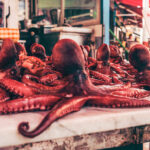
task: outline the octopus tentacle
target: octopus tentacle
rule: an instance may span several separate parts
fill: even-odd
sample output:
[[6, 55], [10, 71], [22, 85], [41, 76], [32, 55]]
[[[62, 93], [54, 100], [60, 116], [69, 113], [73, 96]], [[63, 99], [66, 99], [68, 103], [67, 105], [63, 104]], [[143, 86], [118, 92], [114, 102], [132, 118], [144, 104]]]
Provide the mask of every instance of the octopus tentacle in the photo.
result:
[[96, 106], [110, 107], [117, 108], [125, 108], [130, 107], [134, 108], [141, 107], [148, 107], [150, 106], [150, 102], [147, 98], [147, 100], [145, 99], [141, 99], [131, 98], [118, 96], [112, 95], [104, 95], [102, 96], [93, 96], [93, 99], [88, 101], [88, 105], [89, 104]]
[[35, 82], [34, 79], [36, 80], [37, 78], [35, 76], [29, 75], [24, 75], [22, 79], [22, 83], [23, 82], [27, 85], [34, 88], [38, 88], [39, 90], [52, 91], [50, 92], [54, 91], [58, 91], [65, 87], [67, 84], [67, 82], [64, 82], [66, 83], [62, 85], [61, 83], [61, 85], [53, 86], [54, 87], [50, 86], [47, 86], [40, 83]]
[[113, 64], [111, 64], [111, 66], [112, 70], [113, 70], [117, 73], [121, 75], [122, 77], [126, 77], [127, 76], [131, 78], [135, 77], [133, 76], [129, 74], [128, 75], [128, 71], [127, 73], [126, 71], [121, 69], [121, 68], [116, 66]]
[[[82, 91], [87, 91], [88, 94], [97, 95], [106, 94], [110, 93], [114, 91], [117, 91], [123, 89], [129, 89], [127, 88], [131, 87], [131, 83], [129, 82], [125, 84], [108, 85], [103, 85], [97, 86], [93, 85], [90, 79], [85, 71], [80, 71], [78, 76], [78, 82], [75, 83], [79, 86], [77, 87], [79, 87], [83, 89]], [[80, 92], [81, 94], [81, 91]]]
[[145, 97], [150, 96], [150, 91], [145, 90], [143, 89], [133, 88], [130, 88], [126, 89], [121, 89], [123, 90], [120, 89], [119, 91], [115, 91], [110, 94], [117, 95], [128, 97], [142, 98]]
[[129, 82], [130, 83], [123, 84], [109, 85], [105, 85], [97, 86], [97, 88], [101, 91], [105, 91], [103, 92], [108, 93], [109, 91], [109, 93], [120, 90], [125, 89], [123, 90], [130, 88], [131, 87], [131, 83]]
[[35, 89], [26, 85], [25, 84], [15, 80], [11, 79], [1, 79], [0, 82], [0, 86], [13, 93], [20, 96], [29, 96], [31, 95], [38, 94], [41, 92], [37, 89]]
[[63, 77], [61, 73], [55, 70], [54, 70], [48, 66], [46, 66], [44, 70], [43, 68], [42, 75], [40, 76], [44, 76], [48, 74], [55, 74], [59, 77], [57, 78], [62, 78]]
[[55, 86], [57, 85], [61, 85], [65, 84], [66, 81], [64, 80], [56, 80], [52, 82], [48, 85]]
[[127, 73], [119, 67], [115, 66], [116, 65], [111, 64], [111, 69], [115, 71], [116, 73], [121, 74], [121, 76], [125, 77]]
[[106, 83], [110, 83], [111, 82], [111, 78], [106, 75], [103, 74], [96, 71], [90, 70], [90, 74], [96, 78], [104, 80]]
[[20, 123], [18, 128], [20, 133], [24, 136], [32, 138], [38, 135], [46, 129], [56, 120], [72, 112], [79, 111], [83, 105], [87, 102], [89, 103], [87, 104], [94, 105], [92, 104], [99, 106], [114, 107], [112, 108], [116, 107], [120, 108], [121, 107], [125, 108], [126, 107], [135, 107], [150, 106], [150, 101], [146, 100], [129, 99], [127, 98], [120, 97], [109, 95], [110, 96], [106, 96], [102, 95], [104, 96], [86, 96], [74, 97], [70, 99], [58, 102], [52, 109], [45, 117], [39, 125], [32, 131], [28, 131], [29, 127], [29, 126], [28, 122], [24, 122]]
[[10, 99], [10, 97], [6, 90], [5, 90], [1, 88], [0, 89], [0, 102], [4, 102]]
[[115, 76], [112, 77], [112, 82], [118, 84], [122, 84], [124, 83]]
[[92, 57], [88, 57], [88, 62], [91, 63], [95, 63], [96, 64], [97, 63], [96, 59], [95, 59]]
[[[24, 83], [26, 83], [27, 82], [28, 84], [28, 81], [32, 81], [39, 82], [40, 78], [37, 76], [29, 74], [25, 74], [24, 76], [23, 74], [22, 81]], [[30, 79], [31, 80], [29, 80], [29, 79]]]
[[105, 82], [101, 80], [92, 78], [90, 78], [91, 82], [95, 85], [101, 85], [105, 84]]
[[131, 85], [133, 86], [131, 87], [136, 88], [144, 88], [145, 90], [146, 86], [149, 90], [150, 89], [150, 85], [147, 83], [135, 83]]
[[48, 74], [46, 75], [41, 77], [40, 80], [41, 83], [45, 84], [49, 83], [48, 84], [58, 79], [58, 76], [55, 74]]
[[89, 63], [91, 64], [87, 65], [87, 68], [92, 69], [90, 68], [96, 67], [96, 64], [94, 63]]
[[88, 57], [87, 59], [88, 63], [87, 68], [91, 69], [97, 66], [97, 60], [91, 57]]
[[60, 97], [58, 96], [47, 94], [42, 94], [40, 95], [36, 95], [24, 98], [20, 98], [9, 101], [4, 102], [0, 103], [0, 114], [5, 114], [9, 113], [22, 112], [30, 110], [30, 111], [35, 110], [45, 110], [50, 109], [55, 103], [56, 105], [56, 102], [60, 100]]
[[20, 123], [18, 129], [20, 133], [24, 136], [29, 137], [31, 138], [36, 136], [38, 135], [46, 129], [56, 120], [63, 116], [67, 115], [67, 114], [75, 111], [79, 111], [80, 109], [89, 98], [88, 96], [86, 97], [78, 97], [72, 98], [68, 100], [61, 101], [54, 106], [51, 111], [47, 114], [43, 120], [37, 127], [37, 128], [32, 131], [28, 131], [26, 130], [30, 127], [29, 126], [27, 122], [24, 122]]

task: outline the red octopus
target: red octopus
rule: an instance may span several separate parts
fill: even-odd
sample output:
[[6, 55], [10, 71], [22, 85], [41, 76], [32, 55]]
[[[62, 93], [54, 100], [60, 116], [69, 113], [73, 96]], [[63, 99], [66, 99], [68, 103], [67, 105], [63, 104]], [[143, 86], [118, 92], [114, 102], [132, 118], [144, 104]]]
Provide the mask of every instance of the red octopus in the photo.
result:
[[35, 43], [31, 45], [30, 49], [32, 56], [38, 57], [39, 58], [43, 61], [46, 61], [47, 57], [46, 55], [46, 51], [44, 47], [40, 44], [36, 43]]
[[142, 86], [146, 87], [144, 86], [150, 87], [149, 84], [150, 86], [150, 77], [149, 79], [150, 75], [150, 53], [147, 47], [143, 45], [139, 44], [135, 44], [137, 45], [132, 46], [129, 53], [129, 60], [131, 64], [132, 64], [135, 69], [137, 69], [138, 72], [136, 74], [136, 82], [140, 85], [138, 86]]
[[[116, 57], [117, 60], [118, 58], [118, 56], [120, 61], [121, 56], [119, 57], [119, 54], [115, 54], [118, 52], [116, 51], [110, 51], [109, 46], [106, 44], [102, 44], [98, 49], [96, 55], [96, 60], [91, 63], [88, 67], [89, 67], [91, 76], [92, 76], [97, 79], [103, 80], [105, 82], [101, 84], [110, 84], [115, 83], [120, 84], [128, 80], [133, 80], [133, 76], [131, 75], [125, 70], [121, 68], [121, 65], [110, 62], [113, 61], [110, 58], [111, 55]], [[93, 83], [99, 83], [92, 79], [93, 81]], [[111, 52], [112, 52], [114, 54], [112, 55]], [[90, 59], [91, 61], [91, 58]]]

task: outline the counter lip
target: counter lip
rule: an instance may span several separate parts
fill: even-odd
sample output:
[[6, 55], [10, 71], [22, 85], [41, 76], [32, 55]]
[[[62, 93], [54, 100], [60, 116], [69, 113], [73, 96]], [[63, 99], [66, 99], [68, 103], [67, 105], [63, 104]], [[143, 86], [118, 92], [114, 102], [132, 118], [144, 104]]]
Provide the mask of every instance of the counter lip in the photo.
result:
[[18, 133], [17, 128], [18, 124], [23, 121], [29, 121], [31, 125], [31, 128], [34, 128], [42, 119], [48, 111], [40, 112], [30, 112], [11, 115], [4, 115], [0, 117], [0, 123], [1, 121], [0, 128], [0, 133], [1, 137], [0, 144], [0, 148], [4, 147], [15, 146], [23, 144], [31, 143], [50, 140], [69, 137], [74, 136], [99, 132], [104, 132], [114, 130], [140, 126], [145, 125], [149, 125], [150, 123], [150, 118], [147, 116], [150, 116], [150, 109], [148, 108], [137, 108], [119, 109], [105, 108], [85, 107], [87, 108], [83, 108], [78, 112], [73, 113], [62, 118], [55, 122], [44, 132], [40, 135], [32, 139], [23, 137], [23, 136]]

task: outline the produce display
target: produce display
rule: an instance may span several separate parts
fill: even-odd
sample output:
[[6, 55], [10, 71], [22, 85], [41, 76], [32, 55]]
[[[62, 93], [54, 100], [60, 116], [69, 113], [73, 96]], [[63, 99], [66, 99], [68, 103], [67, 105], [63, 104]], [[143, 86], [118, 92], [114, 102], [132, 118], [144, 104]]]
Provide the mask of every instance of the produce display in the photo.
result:
[[38, 135], [48, 128], [54, 121], [72, 112], [79, 111], [83, 106], [88, 106], [114, 108], [149, 107], [150, 105], [150, 90], [150, 80], [149, 76], [150, 68], [150, 52], [145, 46], [138, 44], [132, 47], [129, 53], [129, 62], [123, 59], [117, 46], [108, 46], [107, 44], [103, 44], [97, 49], [96, 59], [88, 56], [89, 50], [89, 46], [81, 46], [71, 39], [63, 39], [58, 41], [53, 48], [51, 56], [46, 56], [45, 49], [42, 45], [36, 43], [31, 46], [31, 52], [32, 56], [28, 56], [25, 47], [18, 42], [14, 42], [10, 39], [4, 39], [0, 52], [0, 115], [6, 115], [12, 113], [18, 113], [32, 111], [49, 110], [47, 114], [34, 130], [30, 131], [28, 122], [21, 122], [18, 126], [19, 133], [20, 133], [24, 136], [32, 138]]

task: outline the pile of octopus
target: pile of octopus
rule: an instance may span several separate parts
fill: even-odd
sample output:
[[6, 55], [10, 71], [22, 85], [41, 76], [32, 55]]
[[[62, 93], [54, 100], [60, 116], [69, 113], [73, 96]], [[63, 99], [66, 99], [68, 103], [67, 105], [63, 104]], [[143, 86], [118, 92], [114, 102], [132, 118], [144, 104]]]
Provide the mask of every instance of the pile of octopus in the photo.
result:
[[36, 128], [30, 131], [29, 128], [29, 124], [26, 120], [18, 125], [18, 129], [19, 133], [26, 137], [32, 138], [39, 135], [44, 131], [56, 120], [72, 112], [78, 111], [84, 107], [88, 106], [114, 108], [121, 108], [130, 107], [131, 109], [135, 107], [150, 107], [150, 53], [146, 46], [139, 44], [137, 44], [131, 47], [128, 60], [123, 59], [120, 53], [119, 48], [113, 45], [102, 44], [97, 51], [96, 58], [88, 57], [90, 47], [87, 45], [79, 45], [74, 41], [70, 39], [64, 39], [60, 40], [54, 45], [51, 56], [47, 56], [45, 48], [40, 44], [35, 43], [30, 47], [31, 55], [29, 56], [24, 46], [18, 42], [15, 42], [10, 39], [5, 39], [2, 44], [0, 52], [0, 114], [3, 115], [33, 111], [48, 110], [47, 114], [39, 123]]

